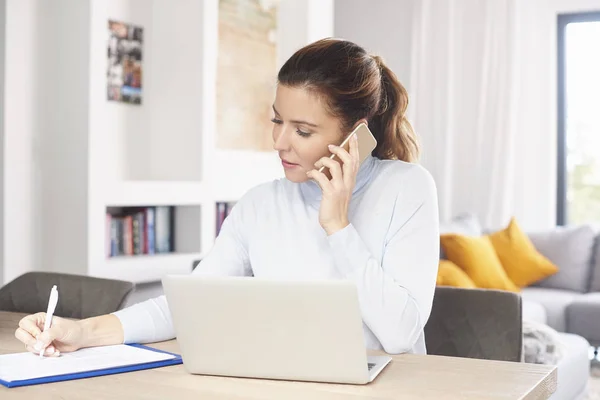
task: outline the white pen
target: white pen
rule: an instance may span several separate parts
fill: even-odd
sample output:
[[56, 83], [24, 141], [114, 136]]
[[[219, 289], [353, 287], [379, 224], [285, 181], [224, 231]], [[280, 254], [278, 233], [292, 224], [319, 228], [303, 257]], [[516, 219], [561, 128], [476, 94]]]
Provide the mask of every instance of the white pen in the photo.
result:
[[[42, 332], [50, 328], [53, 314], [57, 305], [58, 299], [58, 294], [57, 287], [58, 286], [54, 285], [51, 290], [50, 296], [45, 319], [44, 328]], [[39, 355], [41, 359], [46, 349], [45, 347], [41, 349]]]

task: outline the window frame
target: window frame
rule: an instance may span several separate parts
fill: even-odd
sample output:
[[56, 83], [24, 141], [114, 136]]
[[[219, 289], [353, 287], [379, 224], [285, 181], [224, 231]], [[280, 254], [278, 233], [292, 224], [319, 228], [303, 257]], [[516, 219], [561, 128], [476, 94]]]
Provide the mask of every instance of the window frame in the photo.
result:
[[556, 221], [557, 225], [563, 225], [568, 224], [567, 211], [567, 180], [566, 159], [567, 155], [566, 142], [566, 110], [565, 87], [566, 82], [565, 75], [565, 38], [566, 26], [571, 23], [590, 22], [600, 22], [600, 11], [595, 11], [572, 13], [558, 14], [557, 17], [557, 142], [557, 198]]

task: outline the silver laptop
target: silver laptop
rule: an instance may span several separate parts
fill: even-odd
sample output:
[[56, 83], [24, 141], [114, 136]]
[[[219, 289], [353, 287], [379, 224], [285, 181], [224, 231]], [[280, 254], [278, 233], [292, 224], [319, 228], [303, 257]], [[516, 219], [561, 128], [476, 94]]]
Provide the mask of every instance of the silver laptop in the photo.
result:
[[285, 281], [248, 277], [210, 277], [190, 275], [176, 275], [163, 278], [163, 286], [171, 313], [184, 365], [188, 373], [197, 374], [337, 383], [365, 384], [372, 381], [392, 359], [388, 356], [367, 356], [356, 288], [352, 282], [338, 280], [320, 281]]

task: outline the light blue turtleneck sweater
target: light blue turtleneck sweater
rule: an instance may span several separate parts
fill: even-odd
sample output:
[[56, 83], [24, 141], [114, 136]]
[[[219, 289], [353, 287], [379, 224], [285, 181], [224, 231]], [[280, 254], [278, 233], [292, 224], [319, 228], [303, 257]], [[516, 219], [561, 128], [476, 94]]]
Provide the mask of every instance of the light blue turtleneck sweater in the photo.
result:
[[[349, 211], [350, 225], [328, 237], [318, 222], [318, 211], [322, 192], [314, 181], [298, 184], [282, 179], [260, 185], [250, 190], [235, 206], [225, 221], [212, 249], [192, 273], [197, 274], [220, 275], [241, 275], [282, 279], [348, 279], [354, 281], [357, 287], [366, 348], [382, 349], [391, 354], [407, 352], [426, 353], [423, 330], [430, 314], [435, 286], [439, 256], [439, 238], [437, 192], [432, 177], [422, 166], [399, 161], [381, 160], [369, 156], [359, 169]], [[172, 339], [175, 335], [165, 296], [160, 296], [114, 313], [123, 324], [125, 343], [138, 342], [143, 343]]]

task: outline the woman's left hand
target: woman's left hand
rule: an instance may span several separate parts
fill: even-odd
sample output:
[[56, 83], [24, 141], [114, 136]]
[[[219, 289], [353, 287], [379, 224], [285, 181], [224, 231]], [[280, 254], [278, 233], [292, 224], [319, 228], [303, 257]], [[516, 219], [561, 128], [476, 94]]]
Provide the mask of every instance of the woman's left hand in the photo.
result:
[[[316, 169], [307, 172], [308, 177], [315, 180], [320, 187], [323, 193], [319, 211], [319, 222], [329, 236], [344, 228], [349, 224], [348, 215], [348, 210], [351, 198], [356, 181], [356, 177], [359, 166], [359, 159], [357, 139], [355, 134], [350, 141], [349, 152], [343, 148], [338, 146], [330, 145], [329, 148], [332, 153], [336, 155], [339, 161], [324, 157], [315, 163]], [[323, 166], [328, 168], [332, 179], [330, 179], [322, 172], [317, 171]]]

